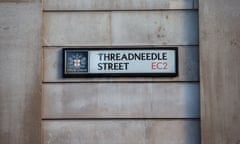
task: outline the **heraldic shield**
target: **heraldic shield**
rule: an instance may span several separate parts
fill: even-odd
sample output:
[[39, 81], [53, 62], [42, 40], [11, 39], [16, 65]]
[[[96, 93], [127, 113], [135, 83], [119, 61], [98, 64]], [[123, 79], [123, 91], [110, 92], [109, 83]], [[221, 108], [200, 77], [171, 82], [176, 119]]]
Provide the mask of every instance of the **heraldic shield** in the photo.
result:
[[68, 51], [65, 56], [67, 57], [65, 57], [66, 63], [66, 73], [79, 73], [83, 72], [84, 73], [88, 72], [88, 52], [84, 51]]

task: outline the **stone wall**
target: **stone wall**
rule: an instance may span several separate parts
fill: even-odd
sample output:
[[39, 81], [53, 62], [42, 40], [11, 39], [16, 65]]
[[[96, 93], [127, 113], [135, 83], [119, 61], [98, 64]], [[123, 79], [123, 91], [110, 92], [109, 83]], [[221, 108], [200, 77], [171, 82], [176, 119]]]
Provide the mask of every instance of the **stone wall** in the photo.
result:
[[0, 7], [0, 144], [40, 144], [40, 128], [41, 112], [40, 108], [41, 88], [41, 11], [41, 1], [32, 0], [27, 2], [17, 1], [11, 1], [1, 0]]

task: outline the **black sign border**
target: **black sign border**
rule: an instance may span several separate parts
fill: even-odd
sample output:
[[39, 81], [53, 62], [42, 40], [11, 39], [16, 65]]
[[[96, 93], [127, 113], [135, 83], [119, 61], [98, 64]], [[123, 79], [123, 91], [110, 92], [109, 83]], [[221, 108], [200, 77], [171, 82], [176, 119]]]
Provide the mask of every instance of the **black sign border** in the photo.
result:
[[[150, 47], [152, 48], [147, 47], [144, 49], [145, 47], [141, 48], [63, 48], [62, 51], [63, 57], [62, 55], [63, 60], [63, 64], [62, 69], [63, 78], [95, 78], [97, 77], [102, 78], [107, 77], [105, 78], [114, 77], [177, 77], [179, 73], [178, 66], [178, 47]], [[176, 71], [175, 73], [97, 73], [81, 73], [75, 74], [65, 73], [66, 69], [66, 57], [65, 55], [66, 51], [97, 51], [97, 50], [101, 51], [102, 50], [174, 50], [175, 52], [176, 59], [175, 63]]]

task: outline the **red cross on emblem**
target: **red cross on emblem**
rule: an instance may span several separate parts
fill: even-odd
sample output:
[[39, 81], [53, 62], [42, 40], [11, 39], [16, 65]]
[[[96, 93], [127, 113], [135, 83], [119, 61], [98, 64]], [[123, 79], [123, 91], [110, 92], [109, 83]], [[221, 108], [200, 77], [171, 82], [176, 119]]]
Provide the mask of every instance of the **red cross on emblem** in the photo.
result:
[[80, 65], [80, 60], [79, 59], [75, 59], [74, 61], [74, 65], [75, 67], [79, 67]]

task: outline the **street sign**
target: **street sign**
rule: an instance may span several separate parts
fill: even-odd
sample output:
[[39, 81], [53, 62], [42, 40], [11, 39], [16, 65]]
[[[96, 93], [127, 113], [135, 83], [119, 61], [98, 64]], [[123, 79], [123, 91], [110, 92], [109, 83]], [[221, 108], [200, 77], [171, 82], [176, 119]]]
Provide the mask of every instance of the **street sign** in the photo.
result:
[[103, 49], [83, 48], [63, 48], [63, 77], [125, 77], [174, 77], [178, 75], [178, 53], [177, 48], [124, 48], [107, 48]]

